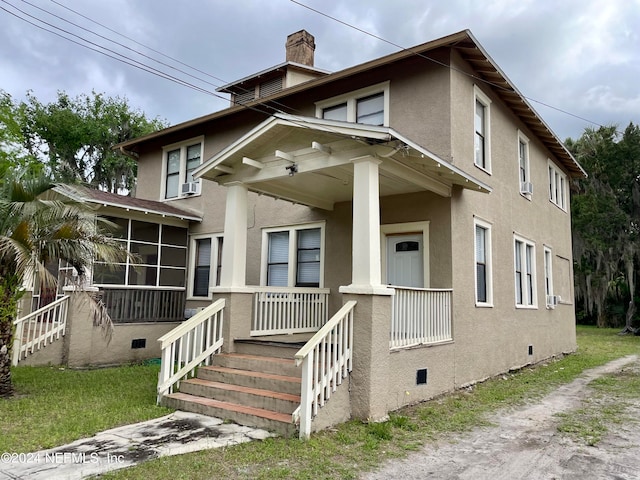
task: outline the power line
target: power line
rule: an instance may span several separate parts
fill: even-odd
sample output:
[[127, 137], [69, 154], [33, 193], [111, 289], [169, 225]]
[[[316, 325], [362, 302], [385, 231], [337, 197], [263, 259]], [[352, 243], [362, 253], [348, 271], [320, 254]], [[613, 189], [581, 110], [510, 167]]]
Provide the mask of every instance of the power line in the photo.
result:
[[605, 127], [599, 123], [585, 118], [555, 106], [526, 96], [519, 92], [507, 88], [447, 64], [425, 55], [412, 48], [404, 47], [377, 35], [307, 5], [297, 0], [289, 0], [295, 4], [343, 25], [383, 42], [405, 51], [412, 53], [433, 63], [447, 68], [489, 85], [495, 88], [518, 94], [523, 98], [529, 101], [546, 107], [599, 127]]

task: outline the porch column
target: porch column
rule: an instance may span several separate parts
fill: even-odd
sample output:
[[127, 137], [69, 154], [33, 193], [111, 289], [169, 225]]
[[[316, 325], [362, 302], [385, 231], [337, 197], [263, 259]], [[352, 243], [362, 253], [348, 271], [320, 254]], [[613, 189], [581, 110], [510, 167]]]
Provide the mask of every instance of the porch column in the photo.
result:
[[227, 185], [226, 208], [225, 214], [221, 277], [220, 287], [244, 287], [246, 283], [247, 226], [247, 212], [248, 190], [245, 184], [237, 182]]
[[379, 165], [381, 161], [370, 156], [356, 158], [351, 160], [354, 165], [353, 222], [352, 267], [352, 287], [364, 286], [368, 287], [381, 285], [380, 234], [379, 187]]

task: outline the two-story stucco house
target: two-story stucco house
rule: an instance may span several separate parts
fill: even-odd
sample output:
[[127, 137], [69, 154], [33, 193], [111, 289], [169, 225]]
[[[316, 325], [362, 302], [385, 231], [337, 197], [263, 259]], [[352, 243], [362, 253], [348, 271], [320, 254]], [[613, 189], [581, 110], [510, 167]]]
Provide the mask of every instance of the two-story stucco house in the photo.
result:
[[[92, 279], [134, 329], [140, 319], [157, 320], [159, 307], [166, 304], [164, 320], [183, 321], [183, 312], [206, 307], [165, 338], [159, 395], [166, 404], [290, 432], [292, 420], [300, 422], [301, 434], [353, 417], [377, 420], [405, 404], [423, 400], [506, 371], [575, 349], [569, 179], [586, 173], [471, 34], [466, 30], [331, 74], [313, 66], [314, 38], [304, 30], [288, 37], [286, 62], [220, 88], [231, 95], [231, 107], [116, 146], [138, 160], [138, 184], [133, 200], [84, 191], [66, 192], [92, 202], [122, 225], [122, 238], [142, 259], [142, 265], [121, 265], [113, 271], [96, 264]], [[155, 324], [145, 335], [148, 344], [177, 324]], [[198, 378], [182, 380], [174, 393], [174, 383], [197, 364]]]

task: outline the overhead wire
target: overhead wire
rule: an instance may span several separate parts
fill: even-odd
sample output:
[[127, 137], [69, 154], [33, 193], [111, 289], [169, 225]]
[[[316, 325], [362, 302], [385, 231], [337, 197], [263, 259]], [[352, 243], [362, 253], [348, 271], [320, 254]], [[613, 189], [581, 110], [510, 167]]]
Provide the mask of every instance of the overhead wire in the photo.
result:
[[411, 53], [436, 64], [457, 72], [489, 85], [495, 88], [517, 94], [528, 101], [535, 103], [583, 121], [601, 127], [605, 127], [597, 122], [588, 119], [560, 108], [524, 95], [520, 92], [505, 87], [450, 65], [428, 56], [410, 47], [405, 47], [395, 43], [368, 31], [328, 14], [303, 3], [297, 0], [290, 0], [290, 2], [309, 10], [317, 14], [383, 42], [400, 49]]

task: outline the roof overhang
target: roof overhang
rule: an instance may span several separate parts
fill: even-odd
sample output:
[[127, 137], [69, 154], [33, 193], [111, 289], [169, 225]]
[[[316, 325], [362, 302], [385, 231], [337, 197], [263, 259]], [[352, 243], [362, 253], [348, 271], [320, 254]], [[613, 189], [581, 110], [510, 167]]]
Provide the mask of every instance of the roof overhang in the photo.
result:
[[243, 183], [252, 191], [331, 211], [336, 202], [351, 201], [353, 193], [353, 160], [368, 156], [379, 160], [380, 195], [384, 196], [423, 191], [430, 191], [441, 196], [450, 197], [454, 185], [488, 194], [492, 188], [390, 128], [282, 114], [276, 114], [221, 151], [194, 171], [194, 178], [204, 177], [224, 185]]
[[194, 221], [201, 222], [202, 218], [197, 215], [161, 202], [133, 198], [73, 185], [59, 184], [53, 190], [58, 194], [77, 202], [87, 203], [96, 209], [108, 208], [122, 211], [123, 216], [127, 217], [129, 212], [136, 212], [157, 217], [160, 224], [162, 218], [168, 218], [184, 222]]
[[487, 83], [513, 111], [531, 131], [537, 135], [545, 147], [550, 151], [572, 176], [587, 177], [586, 172], [530, 104], [488, 54], [468, 29], [412, 47], [388, 55], [284, 89], [276, 94], [239, 105], [188, 121], [145, 136], [123, 142], [113, 147], [136, 151], [140, 144], [177, 132], [211, 122], [223, 121], [229, 117], [247, 109], [255, 109], [265, 103], [276, 101], [283, 102], [285, 97], [342, 80], [416, 56], [421, 57], [428, 61], [436, 62], [428, 56], [429, 52], [442, 48], [456, 49], [460, 54], [477, 72], [478, 79]]

